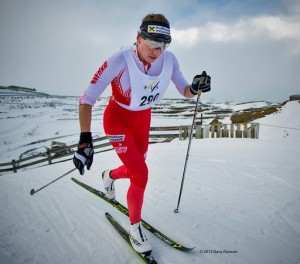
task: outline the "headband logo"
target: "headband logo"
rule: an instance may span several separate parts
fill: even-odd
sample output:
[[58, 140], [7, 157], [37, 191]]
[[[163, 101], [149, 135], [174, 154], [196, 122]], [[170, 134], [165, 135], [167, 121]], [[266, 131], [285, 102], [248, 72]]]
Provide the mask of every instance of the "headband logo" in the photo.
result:
[[155, 33], [156, 32], [156, 28], [153, 26], [149, 26], [148, 29], [148, 33]]
[[153, 33], [162, 34], [170, 36], [170, 29], [166, 27], [155, 25], [148, 25], [148, 33]]

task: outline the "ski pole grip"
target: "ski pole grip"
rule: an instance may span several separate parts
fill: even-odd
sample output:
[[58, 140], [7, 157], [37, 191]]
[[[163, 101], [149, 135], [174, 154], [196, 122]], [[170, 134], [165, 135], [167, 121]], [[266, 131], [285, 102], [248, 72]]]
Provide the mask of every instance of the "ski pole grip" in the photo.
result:
[[[200, 85], [204, 82], [207, 75], [206, 71], [203, 71], [201, 75], [203, 77], [200, 78], [198, 87], [200, 87]], [[198, 93], [199, 96], [201, 94], [201, 90], [199, 88], [197, 93]]]

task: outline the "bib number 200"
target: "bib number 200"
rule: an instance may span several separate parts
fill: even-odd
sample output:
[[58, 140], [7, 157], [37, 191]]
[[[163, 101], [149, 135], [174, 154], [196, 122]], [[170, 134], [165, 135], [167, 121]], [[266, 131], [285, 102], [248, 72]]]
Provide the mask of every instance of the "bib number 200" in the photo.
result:
[[159, 93], [158, 93], [155, 95], [143, 96], [141, 99], [142, 102], [141, 103], [139, 106], [144, 106], [150, 104], [154, 102], [158, 99], [159, 95]]

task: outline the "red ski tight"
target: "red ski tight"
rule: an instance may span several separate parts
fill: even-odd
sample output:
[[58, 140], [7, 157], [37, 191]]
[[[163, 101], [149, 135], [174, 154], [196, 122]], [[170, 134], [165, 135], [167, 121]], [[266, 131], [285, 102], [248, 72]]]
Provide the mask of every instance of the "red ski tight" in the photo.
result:
[[138, 223], [141, 219], [141, 214], [145, 189], [148, 181], [148, 168], [145, 160], [148, 148], [150, 124], [151, 118], [151, 109], [139, 111], [131, 111], [121, 107], [112, 98], [104, 112], [103, 122], [105, 134], [108, 136], [113, 147], [123, 164], [123, 165], [110, 171], [110, 176], [115, 180], [122, 178], [130, 178], [130, 185], [127, 194], [127, 201], [129, 213], [129, 217], [132, 224]]

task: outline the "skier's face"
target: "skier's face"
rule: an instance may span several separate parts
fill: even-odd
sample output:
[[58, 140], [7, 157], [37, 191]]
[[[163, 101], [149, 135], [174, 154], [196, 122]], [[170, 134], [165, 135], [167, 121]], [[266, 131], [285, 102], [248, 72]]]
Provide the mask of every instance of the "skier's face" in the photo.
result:
[[146, 39], [143, 39], [139, 34], [137, 37], [137, 50], [140, 60], [149, 63], [153, 63], [162, 53], [164, 49], [158, 45], [159, 46], [154, 46], [155, 43], [151, 43], [150, 40]]

